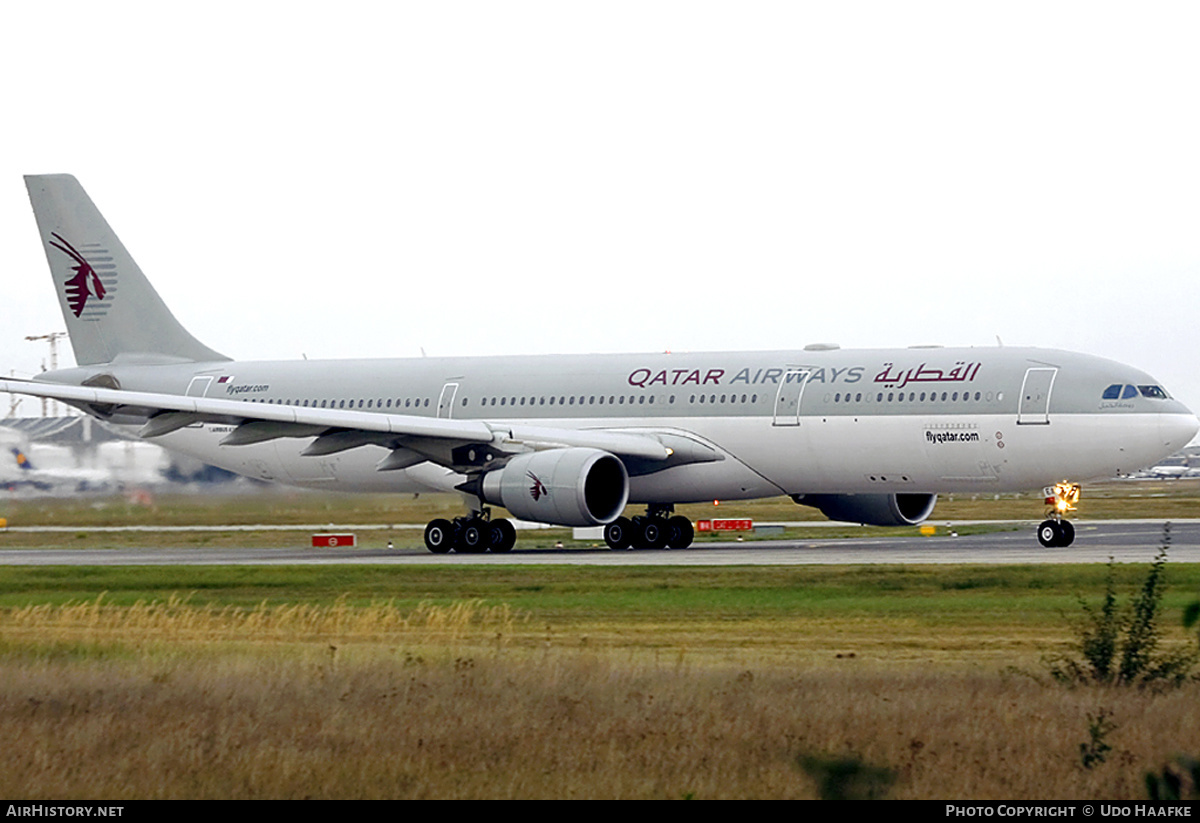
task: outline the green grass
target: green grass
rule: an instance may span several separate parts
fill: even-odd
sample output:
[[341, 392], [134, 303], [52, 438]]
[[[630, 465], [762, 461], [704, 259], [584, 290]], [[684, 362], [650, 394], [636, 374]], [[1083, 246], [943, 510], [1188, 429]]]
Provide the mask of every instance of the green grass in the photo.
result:
[[[264, 566], [0, 567], [0, 607], [93, 599], [102, 592], [113, 603], [126, 604], [187, 593], [197, 605], [255, 605], [266, 599], [273, 603], [331, 603], [341, 598], [355, 604], [391, 599], [401, 605], [481, 599], [491, 603], [504, 603], [538, 618], [626, 621], [687, 618], [738, 619], [803, 614], [856, 617], [887, 616], [933, 625], [949, 622], [986, 623], [1000, 613], [1005, 623], [1042, 624], [1056, 621], [1062, 611], [1074, 608], [1078, 593], [1103, 590], [1106, 568], [1095, 564], [1007, 566], [884, 566], [737, 568], [511, 566], [507, 567], [305, 566]], [[1200, 588], [1200, 564], [1169, 565], [1168, 607], [1179, 607]], [[1118, 566], [1118, 585], [1131, 589], [1145, 573], [1139, 564]]]

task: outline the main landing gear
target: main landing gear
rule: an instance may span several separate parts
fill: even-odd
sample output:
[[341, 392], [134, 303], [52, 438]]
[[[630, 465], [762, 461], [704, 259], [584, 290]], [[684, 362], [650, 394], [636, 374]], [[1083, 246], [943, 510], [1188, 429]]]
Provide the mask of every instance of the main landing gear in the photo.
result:
[[1079, 499], [1081, 488], [1079, 484], [1063, 482], [1044, 490], [1046, 503], [1049, 508], [1046, 519], [1038, 526], [1037, 533], [1039, 541], [1044, 547], [1050, 548], [1071, 546], [1075, 536], [1074, 526], [1062, 516], [1075, 509]]
[[694, 538], [694, 529], [690, 519], [680, 515], [672, 516], [673, 506], [648, 506], [646, 516], [636, 516], [632, 518], [621, 517], [604, 527], [604, 540], [611, 549], [683, 549], [690, 546]]
[[483, 553], [489, 551], [496, 553], [510, 552], [515, 544], [516, 532], [512, 524], [506, 519], [490, 519], [490, 510], [484, 508], [480, 512], [453, 520], [435, 519], [426, 526], [424, 533], [424, 542], [430, 552], [440, 554], [448, 553], [452, 548], [458, 553]]

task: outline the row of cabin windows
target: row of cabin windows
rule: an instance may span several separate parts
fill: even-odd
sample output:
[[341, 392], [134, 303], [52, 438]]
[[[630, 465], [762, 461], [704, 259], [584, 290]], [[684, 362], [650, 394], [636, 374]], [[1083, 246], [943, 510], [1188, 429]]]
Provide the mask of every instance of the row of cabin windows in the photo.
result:
[[[994, 395], [992, 392], [945, 392], [906, 392], [877, 392], [873, 402], [978, 402], [985, 399], [988, 403], [994, 400], [1003, 401], [1003, 391]], [[833, 394], [833, 403], [865, 402], [872, 402], [871, 392], [846, 393]], [[827, 394], [825, 399], [828, 403], [830, 399]]]
[[[590, 396], [495, 397], [485, 398], [479, 403], [481, 407], [508, 406], [654, 405], [656, 395], [594, 395]], [[429, 409], [431, 402], [429, 398], [382, 399], [333, 400], [299, 399], [256, 399], [251, 402], [304, 407], [342, 409]], [[877, 392], [873, 402], [978, 402], [982, 399], [993, 401], [993, 393], [972, 392], [923, 392]], [[704, 405], [758, 403], [758, 394], [714, 394], [689, 395], [688, 403]], [[851, 403], [872, 402], [871, 392], [839, 393], [832, 395], [832, 403]], [[1149, 397], [1167, 397], [1158, 386], [1139, 387], [1143, 395]], [[1116, 385], [1105, 390], [1103, 399], [1117, 399], [1123, 387]], [[1137, 390], [1132, 386], [1124, 386], [1123, 398], [1135, 397]], [[676, 395], [670, 395], [667, 399], [668, 405], [676, 403]], [[463, 407], [469, 407], [469, 399], [464, 397], [460, 402]], [[994, 395], [996, 400], [1003, 400], [1003, 392]], [[825, 402], [830, 402], [830, 395], [825, 395]]]
[[[612, 395], [608, 396], [576, 396], [524, 397], [484, 397], [480, 403], [481, 407], [501, 406], [590, 405], [615, 405], [654, 404], [655, 396], [637, 395], [623, 396]], [[469, 405], [469, 398], [463, 398], [461, 404], [464, 408]], [[672, 395], [667, 402], [674, 403], [676, 397]]]
[[252, 399], [250, 402], [301, 407], [340, 409], [428, 408], [431, 402], [428, 398], [396, 398], [393, 405], [393, 399], [383, 399], [334, 400], [298, 399], [279, 400], [273, 399]]
[[[655, 405], [656, 395], [622, 395], [594, 396], [495, 397], [485, 398], [479, 404], [484, 407], [503, 406], [644, 405]], [[345, 409], [401, 409], [430, 408], [430, 398], [371, 399], [343, 400], [290, 399], [284, 400], [259, 398], [249, 402], [302, 407]], [[693, 404], [740, 403], [756, 403], [759, 395], [713, 394], [709, 395], [691, 395], [688, 402]], [[676, 401], [676, 395], [670, 395], [665, 402], [673, 405]], [[470, 400], [464, 397], [460, 402], [463, 407], [469, 406]]]
[[[587, 405], [654, 405], [656, 400], [656, 395], [604, 395], [599, 396], [581, 396], [537, 397], [499, 397], [484, 398], [479, 405], [485, 407], [502, 406]], [[736, 403], [757, 402], [758, 394], [748, 395], [723, 394], [719, 396], [719, 403]], [[714, 404], [718, 402], [718, 395], [690, 395], [688, 403]], [[671, 395], [666, 398], [667, 404], [675, 404], [676, 395]], [[461, 405], [466, 408], [469, 404], [468, 398], [462, 398]]]

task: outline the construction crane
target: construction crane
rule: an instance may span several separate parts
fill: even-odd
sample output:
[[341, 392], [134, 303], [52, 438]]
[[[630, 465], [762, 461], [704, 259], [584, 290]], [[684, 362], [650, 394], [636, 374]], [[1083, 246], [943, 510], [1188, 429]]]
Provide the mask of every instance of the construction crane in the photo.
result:
[[[57, 370], [58, 366], [58, 340], [67, 336], [67, 332], [54, 332], [49, 334], [32, 336], [26, 336], [26, 341], [39, 341], [43, 340], [48, 341], [50, 349], [50, 362], [51, 370]], [[42, 416], [46, 417], [48, 412], [47, 405], [47, 400], [42, 398]], [[57, 417], [57, 403], [52, 408]]]

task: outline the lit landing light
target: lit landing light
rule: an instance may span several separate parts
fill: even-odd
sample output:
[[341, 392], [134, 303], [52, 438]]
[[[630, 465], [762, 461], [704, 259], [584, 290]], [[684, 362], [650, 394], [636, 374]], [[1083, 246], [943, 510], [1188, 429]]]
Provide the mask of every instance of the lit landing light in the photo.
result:
[[1060, 517], [1071, 511], [1075, 510], [1080, 497], [1081, 488], [1079, 484], [1069, 483], [1065, 481], [1044, 489], [1046, 505], [1052, 508], [1051, 514], [1056, 514]]

